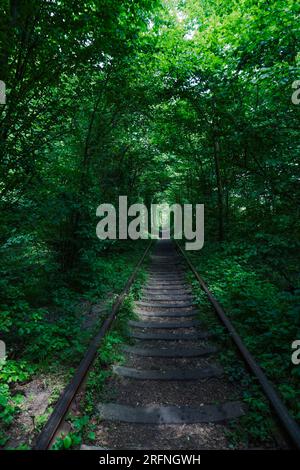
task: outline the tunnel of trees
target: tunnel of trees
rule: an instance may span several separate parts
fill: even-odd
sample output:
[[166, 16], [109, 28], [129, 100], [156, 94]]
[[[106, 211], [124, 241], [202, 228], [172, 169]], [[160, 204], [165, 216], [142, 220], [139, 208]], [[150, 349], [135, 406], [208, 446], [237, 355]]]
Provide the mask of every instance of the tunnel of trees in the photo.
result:
[[300, 78], [299, 27], [300, 4], [293, 0], [81, 0], [7, 0], [0, 3], [0, 78], [6, 85], [6, 104], [0, 105], [0, 238], [0, 338], [6, 343], [7, 359], [0, 367], [0, 444], [5, 447], [22, 401], [16, 390], [18, 384], [59, 371], [64, 375], [78, 363], [90, 339], [91, 329], [82, 327], [82, 312], [121, 289], [146, 243], [99, 240], [96, 236], [96, 208], [103, 202], [117, 204], [119, 195], [127, 195], [130, 203], [162, 202], [205, 204], [205, 245], [201, 251], [190, 253], [193, 261], [225, 308], [247, 345], [279, 389], [291, 412], [300, 420], [300, 369], [291, 364], [291, 343], [300, 337], [299, 284], [299, 94], [293, 84]]

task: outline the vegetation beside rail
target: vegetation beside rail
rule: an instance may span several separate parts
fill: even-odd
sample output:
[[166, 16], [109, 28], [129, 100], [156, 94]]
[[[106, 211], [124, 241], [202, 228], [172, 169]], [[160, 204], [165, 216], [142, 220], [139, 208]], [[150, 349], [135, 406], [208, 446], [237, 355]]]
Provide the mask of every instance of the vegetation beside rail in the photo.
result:
[[124, 357], [121, 350], [121, 346], [129, 342], [128, 334], [128, 320], [136, 318], [133, 309], [133, 301], [139, 294], [141, 284], [144, 279], [144, 274], [142, 271], [136, 281], [130, 293], [126, 298], [118, 313], [117, 317], [112, 329], [107, 334], [94, 363], [88, 375], [87, 381], [79, 408], [76, 414], [70, 412], [66, 418], [70, 426], [70, 431], [57, 438], [53, 446], [53, 450], [57, 450], [78, 449], [82, 443], [93, 446], [96, 436], [95, 432], [97, 425], [102, 419], [95, 414], [97, 404], [108, 399], [105, 393], [105, 388], [107, 380], [113, 375], [112, 366], [117, 363], [122, 364]]
[[[26, 395], [20, 387], [40, 377], [45, 383], [45, 389], [54, 385], [54, 390], [48, 395], [46, 408], [43, 413], [33, 416], [34, 424], [27, 424], [24, 429], [14, 429], [14, 436], [19, 434], [17, 441], [13, 447], [27, 448], [45, 423], [63, 387], [67, 383], [83, 356], [91, 340], [103, 322], [116, 295], [122, 291], [137, 262], [145, 249], [145, 244], [129, 242], [127, 244], [115, 243], [107, 247], [104, 253], [94, 253], [89, 260], [89, 268], [90, 278], [88, 279], [84, 271], [79, 285], [79, 273], [76, 273], [76, 286], [61, 279], [51, 293], [47, 293], [47, 302], [31, 298], [30, 293], [33, 281], [29, 278], [24, 279], [23, 290], [18, 291], [19, 299], [14, 305], [8, 304], [4, 312], [6, 323], [1, 325], [7, 339], [8, 358], [0, 364], [1, 393], [0, 410], [1, 429], [0, 438], [1, 447], [8, 447], [11, 439], [11, 428], [18, 426], [18, 417], [23, 414], [28, 414], [32, 397]], [[20, 427], [24, 426], [21, 419]], [[56, 381], [57, 376], [61, 379]]]
[[[300, 179], [299, 168], [299, 90], [292, 87], [300, 78], [299, 68], [300, 4], [294, 0], [85, 0], [78, 2], [67, 0], [1, 1], [0, 30], [0, 85], [6, 83], [6, 105], [0, 104], [0, 337], [7, 345], [7, 360], [0, 367], [0, 446], [23, 445], [23, 424], [33, 433], [45, 423], [45, 400], [52, 406], [86, 348], [99, 316], [91, 306], [100, 304], [121, 289], [140, 251], [139, 243], [99, 241], [96, 237], [96, 208], [103, 203], [117, 204], [120, 195], [127, 195], [129, 204], [142, 203], [148, 206], [159, 202], [205, 204], [205, 245], [203, 251], [192, 256], [195, 264], [227, 311], [246, 344], [274, 382], [295, 418], [299, 420], [300, 365], [291, 366], [291, 342], [300, 339], [299, 292], [300, 231], [299, 220]], [[23, 421], [24, 396], [34, 395], [39, 390], [41, 413], [32, 404]], [[257, 408], [257, 421], [263, 419], [264, 413]], [[83, 328], [84, 317], [90, 327]]]
[[[300, 397], [299, 386], [300, 370], [291, 363], [291, 345], [298, 327], [297, 305], [299, 305], [299, 291], [292, 293], [288, 290], [282, 289], [282, 279], [279, 272], [273, 272], [266, 280], [266, 265], [258, 262], [256, 251], [250, 241], [248, 245], [244, 241], [242, 247], [238, 242], [224, 243], [218, 246], [208, 244], [201, 255], [195, 254], [189, 256], [195, 267], [208, 285], [210, 290], [222, 305], [244, 343], [257, 360], [269, 379], [276, 387], [280, 395], [293, 417], [300, 423]], [[274, 443], [273, 435], [278, 435], [278, 429], [275, 423], [268, 403], [255, 379], [245, 373], [243, 360], [238, 360], [238, 355], [231, 343], [226, 330], [221, 325], [201, 288], [191, 273], [189, 277], [193, 285], [200, 308], [200, 317], [218, 333], [217, 337], [222, 347], [221, 359], [230, 377], [244, 387], [244, 400], [249, 408], [249, 412], [231, 436], [236, 440], [243, 439], [247, 444]]]

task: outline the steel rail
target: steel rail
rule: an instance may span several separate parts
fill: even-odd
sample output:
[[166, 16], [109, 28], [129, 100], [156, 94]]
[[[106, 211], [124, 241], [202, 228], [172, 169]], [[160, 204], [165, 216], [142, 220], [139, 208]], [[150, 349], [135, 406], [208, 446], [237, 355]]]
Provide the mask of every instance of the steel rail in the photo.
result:
[[204, 281], [200, 276], [184, 251], [180, 245], [174, 240], [177, 247], [183, 256], [187, 264], [193, 273], [202, 288], [206, 294], [210, 302], [214, 308], [220, 319], [228, 331], [230, 336], [237, 347], [239, 352], [247, 365], [259, 382], [261, 387], [272, 406], [281, 424], [294, 446], [300, 451], [300, 428], [289, 412], [279, 396], [272, 383], [267, 378], [265, 374], [245, 345], [221, 306], [212, 294]]
[[133, 272], [127, 281], [125, 286], [122, 292], [114, 303], [111, 309], [111, 312], [102, 325], [98, 333], [94, 338], [89, 347], [86, 353], [75, 372], [73, 377], [61, 394], [56, 404], [54, 409], [47, 422], [37, 439], [35, 446], [32, 448], [35, 450], [47, 450], [49, 447], [57, 431], [87, 374], [95, 358], [100, 345], [104, 337], [109, 330], [116, 317], [116, 315], [124, 300], [145, 258], [149, 251], [153, 241], [150, 242], [136, 266]]

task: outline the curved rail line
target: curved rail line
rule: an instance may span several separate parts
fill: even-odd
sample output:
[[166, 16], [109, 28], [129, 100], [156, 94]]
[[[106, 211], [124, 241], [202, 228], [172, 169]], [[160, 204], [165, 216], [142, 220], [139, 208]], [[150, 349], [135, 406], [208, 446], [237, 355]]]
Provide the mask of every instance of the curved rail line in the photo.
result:
[[109, 330], [116, 317], [117, 313], [121, 306], [130, 288], [133, 283], [140, 268], [152, 245], [152, 241], [151, 241], [144, 252], [141, 258], [137, 264], [132, 274], [129, 278], [122, 292], [118, 297], [112, 307], [110, 314], [104, 322], [99, 331], [91, 343], [86, 353], [78, 367], [71, 381], [63, 391], [51, 415], [42, 431], [38, 437], [33, 450], [47, 450], [49, 447], [58, 429], [70, 407], [94, 360], [100, 345], [104, 337]]
[[[108, 317], [104, 322], [99, 332], [92, 342], [69, 384], [62, 393], [46, 425], [37, 440], [34, 450], [44, 450], [48, 449], [88, 372], [95, 358], [98, 349], [105, 335], [109, 330], [124, 299], [134, 281], [139, 269], [150, 249], [152, 242], [150, 242], [134, 271], [128, 280], [124, 289], [115, 302]], [[183, 258], [207, 296], [218, 316], [227, 329], [230, 336], [247, 366], [259, 382], [265, 395], [268, 399], [284, 431], [294, 447], [300, 450], [300, 428], [290, 414], [273, 386], [246, 347], [219, 303], [214, 297], [179, 244], [175, 241], [178, 252]], [[132, 408], [121, 406], [121, 412], [126, 414], [126, 420], [132, 419], [132, 414], [137, 413], [135, 420], [143, 422], [144, 418], [139, 411]], [[162, 273], [157, 272], [157, 280], [162, 290], [168, 283], [168, 276], [172, 276], [165, 269]], [[139, 322], [131, 321], [131, 327], [136, 328], [155, 327], [153, 322], [146, 321]], [[136, 378], [137, 370], [117, 366], [118, 372]], [[144, 371], [149, 379], [161, 379], [159, 371]], [[147, 339], [157, 340], [157, 338], [164, 339], [171, 339], [170, 334], [151, 335], [147, 334]], [[177, 357], [173, 350], [168, 351], [168, 356], [165, 349], [163, 356], [161, 350], [157, 350], [157, 356], [164, 357]], [[107, 408], [105, 412], [112, 415], [120, 413], [119, 405], [113, 405], [111, 409]], [[133, 347], [127, 347], [139, 354], [150, 354], [145, 350]], [[143, 340], [143, 333], [136, 332], [131, 337]], [[176, 320], [179, 315], [176, 311], [168, 314]], [[187, 320], [189, 327], [194, 321]], [[179, 302], [184, 306], [184, 298]], [[168, 307], [168, 305], [160, 304], [160, 307]], [[177, 349], [178, 357], [182, 353]], [[172, 326], [174, 322], [169, 324], [168, 329]], [[143, 307], [148, 307], [145, 301]], [[175, 409], [169, 411], [177, 413]], [[173, 377], [164, 377], [169, 380]], [[178, 277], [178, 283], [182, 282]], [[189, 377], [184, 376], [185, 381]], [[153, 416], [154, 422], [157, 417]], [[148, 311], [150, 318], [152, 314]], [[143, 301], [138, 303], [142, 305]]]

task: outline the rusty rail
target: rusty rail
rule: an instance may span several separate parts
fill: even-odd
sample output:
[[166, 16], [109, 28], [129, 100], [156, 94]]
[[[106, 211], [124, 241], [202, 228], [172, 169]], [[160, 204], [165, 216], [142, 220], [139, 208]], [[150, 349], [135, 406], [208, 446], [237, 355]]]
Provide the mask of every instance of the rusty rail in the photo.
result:
[[140, 267], [149, 251], [152, 244], [152, 240], [148, 245], [141, 258], [137, 264], [132, 274], [129, 278], [122, 292], [113, 305], [110, 313], [102, 325], [98, 333], [93, 340], [81, 362], [76, 370], [72, 379], [63, 391], [55, 406], [55, 407], [46, 424], [37, 439], [34, 450], [47, 450], [49, 447], [59, 427], [70, 407], [94, 360], [100, 345], [104, 337], [109, 330], [116, 317], [116, 315], [124, 300], [129, 290], [135, 279]]
[[247, 365], [259, 382], [261, 387], [280, 421], [281, 424], [294, 446], [300, 451], [300, 428], [289, 412], [279, 396], [272, 383], [268, 379], [252, 355], [248, 350], [232, 324], [226, 315], [222, 307], [209, 290], [205, 282], [200, 276], [180, 245], [175, 241], [177, 247], [183, 256], [187, 264], [193, 273], [214, 308], [220, 319], [228, 331], [230, 336], [237, 347], [239, 352]]

